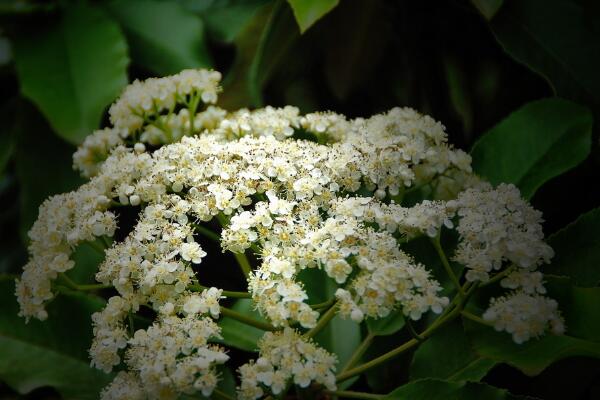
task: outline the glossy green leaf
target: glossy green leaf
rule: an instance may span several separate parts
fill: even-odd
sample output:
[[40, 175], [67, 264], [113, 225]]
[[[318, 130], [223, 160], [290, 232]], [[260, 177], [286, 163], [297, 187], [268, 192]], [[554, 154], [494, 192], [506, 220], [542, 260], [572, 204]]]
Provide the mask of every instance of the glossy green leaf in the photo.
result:
[[600, 288], [587, 288], [575, 286], [570, 278], [545, 275], [545, 284], [549, 297], [556, 299], [559, 304], [559, 308], [565, 321], [567, 335], [600, 343], [600, 313], [597, 312], [597, 307], [600, 302]]
[[[438, 331], [431, 337], [417, 348], [414, 354], [410, 371], [411, 379], [430, 378], [436, 378], [451, 381], [480, 381], [497, 362], [484, 357], [474, 352], [470, 346], [460, 321], [454, 321]], [[440, 354], [443, 354], [443, 362], [440, 362]]]
[[5, 280], [0, 283], [0, 379], [19, 393], [24, 394], [41, 387], [50, 386], [56, 389], [66, 399], [96, 400], [100, 391], [110, 380], [111, 376], [90, 367], [87, 351], [91, 342], [92, 333], [90, 314], [102, 307], [103, 303], [85, 295], [62, 295], [50, 304], [48, 308], [49, 316], [47, 321], [42, 322], [33, 320], [26, 324], [24, 319], [17, 316], [18, 308], [14, 294], [14, 282]]
[[199, 15], [202, 19], [206, 27], [207, 32], [212, 39], [221, 42], [229, 43], [233, 41], [241, 31], [256, 14], [260, 8], [271, 0], [246, 0], [242, 1], [218, 0], [211, 1], [201, 0], [180, 0], [180, 3], [187, 9]]
[[370, 333], [376, 336], [386, 336], [391, 335], [397, 332], [403, 328], [405, 324], [405, 320], [401, 310], [396, 310], [391, 313], [387, 317], [378, 319], [368, 318], [366, 320], [366, 324], [368, 328]]
[[235, 40], [236, 50], [236, 58], [230, 71], [226, 76], [223, 83], [224, 91], [219, 97], [219, 105], [227, 109], [233, 109], [250, 106], [255, 107], [263, 106], [262, 89], [268, 82], [275, 69], [280, 66], [289, 50], [298, 39], [300, 35], [294, 24], [292, 12], [283, 2], [279, 1], [261, 7], [244, 28], [240, 31]]
[[152, 0], [120, 0], [112, 2], [107, 5], [108, 11], [120, 23], [128, 40], [133, 60], [136, 64], [160, 75], [167, 75], [177, 73], [186, 68], [207, 68], [212, 66], [212, 59], [205, 43], [203, 22], [200, 18], [187, 11], [177, 2], [164, 2]]
[[543, 273], [571, 277], [576, 285], [585, 287], [596, 286], [600, 285], [600, 208], [597, 208], [582, 215], [575, 221], [548, 238], [548, 243], [554, 249], [555, 254], [550, 265], [543, 267]]
[[431, 379], [424, 379], [408, 383], [395, 390], [381, 399], [383, 400], [478, 400], [482, 399], [491, 400], [516, 399], [507, 390], [494, 387], [486, 384], [466, 382], [449, 382], [441, 380]]
[[471, 0], [471, 2], [477, 9], [487, 20], [491, 20], [499, 10], [503, 4], [505, 0]]
[[339, 0], [287, 0], [293, 10], [295, 18], [299, 26], [302, 33], [303, 33], [333, 9], [339, 4]]
[[495, 185], [502, 182], [513, 183], [518, 187], [525, 198], [531, 198], [537, 189], [545, 182], [576, 166], [586, 158], [590, 151], [591, 141], [592, 116], [588, 109], [572, 102], [557, 98], [550, 98], [529, 103], [511, 114], [483, 135], [475, 144], [471, 152], [474, 171]]
[[[77, 283], [81, 284], [96, 283], [95, 276], [98, 270], [98, 267], [105, 257], [105, 255], [100, 253], [97, 249], [86, 243], [83, 243], [78, 246], [72, 256], [72, 258], [75, 262], [75, 267], [71, 270], [67, 272], [68, 276]], [[98, 245], [102, 246], [100, 240], [97, 240]]]
[[567, 357], [580, 356], [600, 358], [600, 316], [597, 312], [597, 305], [600, 300], [600, 288], [580, 288], [572, 286], [567, 278], [558, 278], [546, 276], [548, 296], [556, 300], [565, 319], [566, 331], [565, 335], [557, 336], [549, 334], [528, 341], [520, 345], [513, 342], [511, 335], [504, 332], [496, 332], [493, 328], [464, 319], [465, 329], [475, 352], [483, 357], [506, 363], [520, 370], [527, 375], [537, 375], [554, 362]]
[[63, 16], [56, 22], [39, 29], [34, 29], [19, 36], [15, 43], [15, 59], [22, 92], [36, 104], [49, 121], [55, 132], [72, 143], [79, 143], [95, 129], [99, 127], [103, 113], [127, 83], [126, 69], [128, 61], [126, 42], [117, 24], [104, 14], [100, 9], [79, 5], [67, 8]]
[[18, 138], [15, 153], [16, 171], [20, 184], [20, 198], [21, 210], [20, 233], [24, 243], [28, 242], [26, 233], [37, 218], [39, 206], [51, 195], [66, 192], [77, 188], [83, 181], [72, 168], [72, 154], [75, 149], [65, 143], [53, 134], [41, 115], [30, 104], [22, 103], [17, 116], [16, 134]]
[[558, 95], [578, 101], [593, 102], [596, 106], [600, 105], [600, 77], [597, 72], [600, 68], [600, 35], [598, 30], [594, 28], [596, 16], [584, 10], [584, 2], [557, 0], [508, 0], [491, 23], [492, 32], [508, 54], [548, 80]]
[[[223, 317], [219, 322], [222, 332], [223, 340], [218, 341], [224, 344], [242, 350], [253, 352], [258, 349], [257, 342], [263, 335], [264, 331], [255, 327], [248, 325], [228, 317]], [[252, 317], [257, 320], [266, 322], [258, 312], [253, 309], [253, 304], [251, 299], [239, 299], [231, 309]]]

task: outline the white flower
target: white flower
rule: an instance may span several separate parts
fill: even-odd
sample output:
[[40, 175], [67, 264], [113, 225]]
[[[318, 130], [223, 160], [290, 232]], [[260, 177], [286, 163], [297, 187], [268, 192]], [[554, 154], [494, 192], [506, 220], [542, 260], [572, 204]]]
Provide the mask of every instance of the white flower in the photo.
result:
[[492, 299], [490, 306], [483, 315], [484, 319], [494, 324], [494, 328], [498, 331], [505, 331], [512, 334], [513, 339], [516, 343], [520, 344], [534, 337], [542, 335], [546, 330], [550, 330], [554, 334], [561, 334], [565, 331], [564, 322], [558, 310], [558, 305], [556, 301], [539, 295], [534, 295], [523, 292], [514, 292], [506, 296]]
[[195, 242], [190, 243], [183, 243], [181, 246], [181, 255], [183, 259], [187, 261], [191, 261], [192, 263], [197, 264], [201, 263], [202, 258], [208, 254], [202, 250], [199, 244]]

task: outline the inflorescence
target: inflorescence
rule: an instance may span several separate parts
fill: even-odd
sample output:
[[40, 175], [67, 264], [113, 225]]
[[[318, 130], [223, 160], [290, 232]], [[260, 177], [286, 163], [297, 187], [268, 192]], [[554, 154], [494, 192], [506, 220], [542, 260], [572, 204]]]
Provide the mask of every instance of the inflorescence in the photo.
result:
[[[250, 399], [279, 394], [291, 383], [304, 387], [314, 383], [335, 391], [336, 358], [300, 333], [316, 326], [321, 313], [309, 305], [309, 295], [298, 275], [305, 269], [320, 269], [338, 286], [335, 296], [338, 313], [359, 323], [366, 318], [381, 318], [398, 309], [414, 321], [429, 311], [440, 314], [450, 302], [428, 268], [403, 250], [402, 243], [420, 236], [438, 238], [442, 228], [457, 230], [460, 240], [452, 259], [465, 266], [468, 282], [488, 282], [491, 273], [513, 268], [500, 283], [510, 292], [492, 301], [483, 318], [521, 343], [548, 330], [559, 334], [565, 329], [556, 302], [544, 296], [543, 276], [536, 268], [551, 259], [553, 251], [543, 240], [540, 213], [530, 207], [512, 184], [493, 187], [472, 174], [469, 155], [448, 145], [443, 125], [408, 108], [396, 108], [370, 118], [349, 120], [332, 112], [301, 115], [295, 106], [228, 112], [213, 105], [219, 92], [219, 72], [187, 70], [173, 76], [132, 83], [110, 109], [112, 127], [93, 132], [74, 155], [74, 166], [90, 180], [77, 190], [45, 200], [30, 234], [30, 258], [16, 287], [22, 317], [46, 319], [45, 305], [55, 297], [62, 274], [76, 266], [71, 255], [80, 244], [113, 237], [118, 227], [117, 207], [139, 207], [139, 218], [124, 240], [110, 244], [95, 279], [117, 291], [102, 311], [93, 315], [94, 341], [89, 352], [94, 366], [106, 371], [121, 370], [102, 394], [103, 399], [175, 398], [181, 394], [211, 394], [218, 383], [217, 366], [229, 360], [224, 348], [218, 345], [221, 289], [192, 290], [198, 282], [194, 268], [207, 255], [195, 238], [198, 226], [216, 218], [224, 224], [220, 237], [222, 250], [236, 253], [253, 252], [260, 264], [247, 275], [248, 289], [257, 310], [275, 327], [258, 342], [259, 358], [240, 367], [239, 398]], [[145, 329], [130, 332], [129, 318], [143, 307], [153, 311], [156, 319]], [[428, 198], [403, 207], [404, 197], [425, 190]]]

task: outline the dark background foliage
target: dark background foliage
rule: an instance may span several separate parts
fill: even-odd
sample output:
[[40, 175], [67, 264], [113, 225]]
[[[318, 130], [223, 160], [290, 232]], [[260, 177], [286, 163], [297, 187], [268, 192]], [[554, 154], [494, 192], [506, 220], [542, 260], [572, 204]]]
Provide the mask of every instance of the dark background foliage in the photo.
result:
[[[6, 278], [18, 273], [26, 260], [26, 233], [37, 215], [37, 206], [49, 195], [74, 188], [83, 181], [71, 170], [71, 154], [88, 133], [106, 123], [106, 110], [128, 81], [175, 73], [185, 68], [211, 67], [224, 73], [224, 90], [218, 105], [229, 110], [245, 107], [296, 105], [304, 112], [331, 110], [353, 117], [367, 116], [398, 106], [410, 106], [445, 123], [451, 143], [469, 152], [484, 133], [490, 132], [473, 153], [476, 167], [490, 180], [506, 178], [506, 171], [497, 171], [495, 155], [489, 152], [494, 135], [505, 153], [502, 163], [520, 163], [519, 152], [536, 161], [520, 188], [531, 187], [529, 196], [534, 207], [544, 212], [546, 235], [552, 234], [600, 204], [598, 124], [594, 122], [590, 137], [588, 115], [600, 119], [600, 3], [593, 0], [343, 0], [302, 1], [237, 0], [32, 1], [4, 0], [0, 4], [0, 115], [0, 271]], [[498, 364], [481, 380], [515, 393], [546, 399], [600, 399], [600, 361], [591, 358], [573, 357], [558, 361], [533, 378], [506, 364]], [[42, 378], [25, 383], [9, 371], [11, 366], [0, 346], [0, 379], [8, 383], [0, 388], [1, 398], [22, 398], [16, 392], [26, 393], [23, 398], [56, 398], [70, 395], [58, 385]], [[385, 393], [409, 379], [411, 358], [409, 354], [362, 378], [354, 387]], [[10, 293], [3, 293], [1, 324], [15, 324], [15, 306]], [[391, 347], [403, 339], [397, 335], [377, 338], [374, 352]], [[90, 333], [74, 326], [64, 335], [88, 338]], [[56, 343], [38, 338], [37, 344], [53, 347]], [[557, 96], [577, 104], [548, 99]], [[14, 331], [1, 328], [6, 337]], [[437, 361], [446, 362], [442, 351]], [[520, 109], [520, 121], [513, 113]], [[86, 355], [73, 354], [83, 361]], [[93, 264], [85, 254], [80, 257]]]

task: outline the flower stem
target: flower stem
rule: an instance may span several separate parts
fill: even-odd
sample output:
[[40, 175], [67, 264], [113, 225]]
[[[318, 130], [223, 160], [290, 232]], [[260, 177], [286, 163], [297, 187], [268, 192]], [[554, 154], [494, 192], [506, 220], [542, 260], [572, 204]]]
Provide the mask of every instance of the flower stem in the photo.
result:
[[64, 284], [69, 288], [73, 290], [80, 291], [90, 291], [104, 289], [113, 287], [112, 285], [98, 284], [78, 284], [69, 278], [66, 274], [62, 273], [60, 277]]
[[213, 391], [213, 392], [216, 396], [217, 397], [226, 400], [235, 400], [235, 398], [224, 392], [216, 388]]
[[355, 350], [351, 357], [346, 363], [340, 372], [345, 372], [354, 366], [360, 359], [364, 354], [371, 344], [375, 336], [370, 331], [361, 343]]
[[360, 374], [381, 364], [413, 348], [429, 337], [442, 326], [460, 316], [465, 303], [468, 298], [477, 287], [477, 284], [471, 285], [467, 283], [460, 289], [464, 292], [465, 287], [470, 287], [464, 298], [463, 296], [452, 310], [441, 315], [424, 331], [418, 335], [421, 339], [412, 338], [403, 344], [388, 352], [357, 367], [342, 372], [336, 377], [338, 383]]
[[315, 309], [321, 309], [330, 307], [335, 301], [335, 298], [333, 298], [329, 300], [321, 303], [317, 303], [309, 306], [312, 308]]
[[503, 271], [496, 274], [492, 277], [486, 282], [484, 282], [479, 286], [487, 286], [492, 284], [502, 279], [508, 275], [516, 269], [516, 267], [513, 263], [512, 265], [508, 267]]
[[463, 298], [466, 296], [463, 290], [457, 277], [451, 267], [443, 249], [440, 242], [440, 233], [436, 237], [431, 239], [431, 241], [446, 271], [453, 283], [457, 290], [460, 297]]
[[331, 320], [336, 315], [337, 307], [337, 303], [333, 303], [330, 307], [321, 317], [317, 323], [314, 327], [304, 334], [304, 337], [308, 338], [312, 338], [322, 330]]
[[220, 243], [220, 235], [207, 228], [199, 224], [193, 223], [191, 225], [196, 231], [198, 233], [218, 243]]
[[[235, 298], [252, 298], [251, 294], [247, 292], [233, 291], [222, 290], [222, 295], [226, 297]], [[191, 284], [193, 285], [189, 285], [186, 287], [192, 291], [193, 291], [197, 292], [205, 290], [210, 288], [203, 285], [197, 284]]]
[[245, 277], [248, 277], [252, 270], [252, 268], [247, 257], [246, 257], [245, 253], [233, 253], [235, 258], [239, 265]]
[[[243, 273], [245, 277], [248, 277], [252, 270], [250, 263], [245, 253], [237, 253], [233, 252], [235, 258]], [[223, 228], [227, 227], [228, 222], [228, 218], [223, 214], [219, 214], [215, 216]]]
[[489, 322], [478, 316], [467, 311], [463, 310], [462, 312], [461, 310], [461, 315], [466, 318], [477, 323], [487, 326], [493, 326], [493, 323]]
[[245, 324], [267, 331], [273, 331], [277, 329], [268, 323], [256, 320], [241, 313], [231, 309], [221, 306], [220, 309], [221, 312], [224, 316], [229, 317]]
[[195, 127], [194, 126], [195, 119], [196, 113], [200, 100], [200, 95], [199, 93], [195, 93], [192, 98], [189, 105], [190, 130], [190, 136], [194, 134]]

